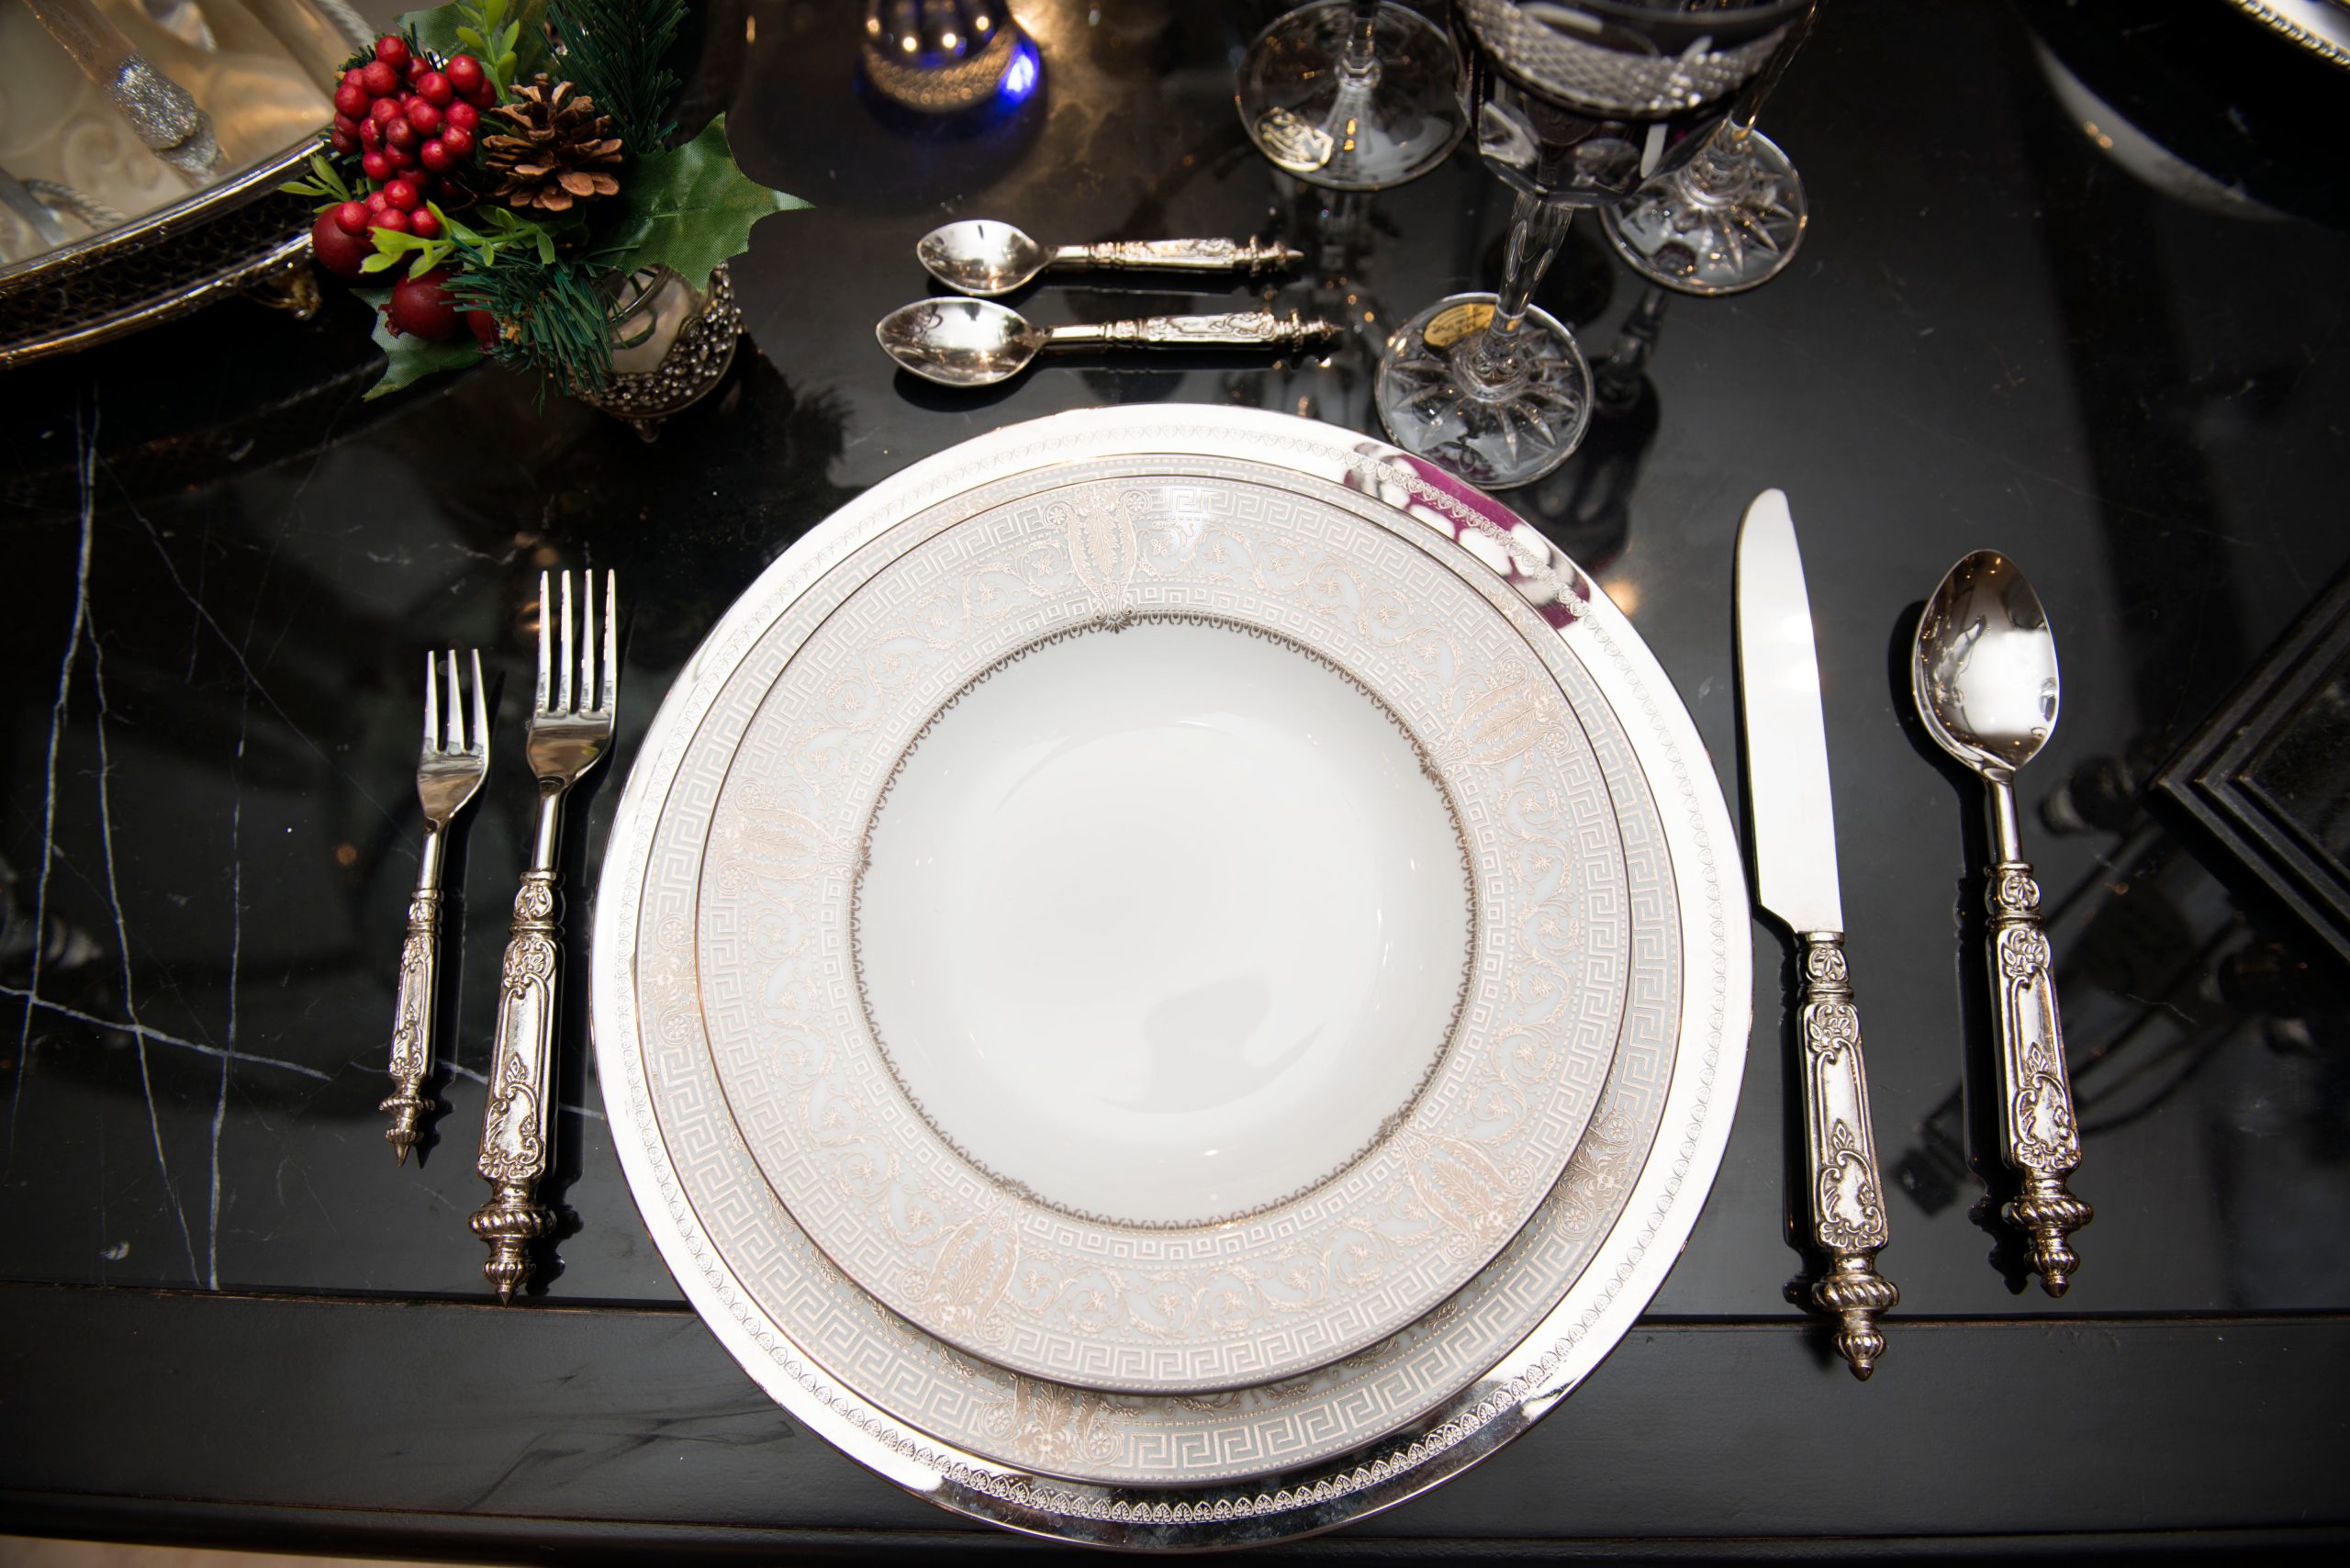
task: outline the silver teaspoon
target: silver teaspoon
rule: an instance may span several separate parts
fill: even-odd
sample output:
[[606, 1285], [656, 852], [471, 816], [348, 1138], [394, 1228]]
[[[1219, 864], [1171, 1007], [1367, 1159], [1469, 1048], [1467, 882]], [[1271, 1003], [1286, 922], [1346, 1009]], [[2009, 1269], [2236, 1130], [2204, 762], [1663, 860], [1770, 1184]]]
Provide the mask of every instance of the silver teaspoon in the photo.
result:
[[940, 385], [965, 388], [993, 385], [1017, 375], [1046, 349], [1130, 347], [1264, 347], [1298, 350], [1326, 340], [1339, 330], [1333, 322], [1303, 320], [1294, 312], [1284, 319], [1263, 311], [1151, 318], [1051, 328], [1033, 324], [1008, 308], [983, 300], [939, 298], [915, 302], [892, 312], [877, 324], [876, 336], [882, 349], [905, 370]]
[[2042, 604], [2020, 568], [2000, 553], [1986, 551], [1968, 555], [1951, 567], [1929, 602], [1918, 628], [1912, 668], [1913, 696], [1923, 722], [1941, 746], [1986, 782], [1994, 861], [1988, 871], [1989, 940], [2004, 1159], [2022, 1180], [2020, 1193], [2002, 1212], [2028, 1238], [2033, 1266], [2051, 1296], [2063, 1296], [2078, 1264], [2067, 1237], [2093, 1218], [2092, 1207], [2070, 1193], [2065, 1178], [2082, 1159], [2047, 943], [2039, 918], [2040, 890], [2022, 851], [2013, 782], [2016, 772], [2043, 747], [2058, 717], [2059, 680], [2053, 637]]
[[932, 231], [916, 243], [917, 257], [928, 272], [945, 285], [968, 296], [997, 297], [1014, 291], [1050, 268], [1099, 268], [1148, 271], [1219, 271], [1255, 274], [1268, 270], [1291, 268], [1304, 260], [1304, 252], [1277, 243], [1223, 240], [1169, 240], [1046, 246], [1012, 225], [983, 219], [953, 222]]

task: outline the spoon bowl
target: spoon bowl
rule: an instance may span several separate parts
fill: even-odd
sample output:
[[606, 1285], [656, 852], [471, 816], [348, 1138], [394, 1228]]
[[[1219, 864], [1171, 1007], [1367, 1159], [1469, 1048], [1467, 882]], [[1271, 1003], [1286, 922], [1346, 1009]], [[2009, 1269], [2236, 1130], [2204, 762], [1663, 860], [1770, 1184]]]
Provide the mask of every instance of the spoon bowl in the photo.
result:
[[915, 246], [920, 263], [940, 282], [967, 295], [991, 297], [1009, 294], [1031, 281], [1054, 262], [1055, 252], [1016, 227], [992, 220], [976, 219], [951, 222], [928, 233]]
[[889, 356], [910, 373], [942, 386], [968, 388], [1000, 384], [1023, 371], [1052, 336], [1005, 307], [977, 298], [931, 298], [912, 303], [890, 313], [876, 325], [877, 340]]
[[1985, 776], [2009, 777], [2037, 755], [2051, 735], [2058, 715], [2060, 691], [2054, 639], [2041, 601], [2022, 572], [2002, 553], [1983, 550], [1965, 556], [1950, 568], [1926, 606], [1916, 636], [1911, 683], [1918, 711], [1937, 743], [1948, 753]]

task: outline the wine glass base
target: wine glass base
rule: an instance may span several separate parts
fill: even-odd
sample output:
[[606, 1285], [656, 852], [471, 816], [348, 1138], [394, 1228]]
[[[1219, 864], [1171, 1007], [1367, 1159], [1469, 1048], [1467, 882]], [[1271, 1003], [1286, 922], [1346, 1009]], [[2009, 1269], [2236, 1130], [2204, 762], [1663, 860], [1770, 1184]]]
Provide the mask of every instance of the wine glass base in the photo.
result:
[[1335, 189], [1359, 191], [1390, 188], [1423, 174], [1442, 162], [1460, 140], [1465, 122], [1454, 92], [1454, 54], [1442, 30], [1400, 4], [1382, 4], [1375, 14], [1372, 68], [1358, 76], [1342, 63], [1357, 23], [1350, 0], [1324, 0], [1281, 16], [1258, 37], [1242, 62], [1236, 99], [1248, 136], [1271, 162], [1304, 181]]
[[1800, 176], [1785, 155], [1763, 135], [1750, 130], [1732, 151], [1708, 145], [1684, 165], [1644, 183], [1626, 201], [1604, 213], [1604, 227], [1618, 252], [1634, 271], [1662, 286], [1695, 296], [1720, 296], [1754, 288], [1789, 266], [1806, 230], [1808, 210]]
[[1497, 297], [1490, 293], [1450, 296], [1420, 311], [1393, 333], [1380, 369], [1375, 398], [1390, 436], [1408, 452], [1438, 463], [1483, 488], [1505, 488], [1539, 479], [1562, 464], [1582, 440], [1591, 413], [1592, 382], [1589, 368], [1571, 331], [1539, 308], [1529, 308], [1518, 324], [1510, 358], [1516, 374], [1496, 384], [1484, 384], [1471, 369]]

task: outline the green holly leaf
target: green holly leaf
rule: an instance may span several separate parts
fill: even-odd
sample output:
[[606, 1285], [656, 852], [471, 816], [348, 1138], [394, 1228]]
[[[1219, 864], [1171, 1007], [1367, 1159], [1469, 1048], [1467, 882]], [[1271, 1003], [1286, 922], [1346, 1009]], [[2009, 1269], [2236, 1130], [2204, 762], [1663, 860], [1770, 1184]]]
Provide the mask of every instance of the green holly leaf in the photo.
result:
[[689, 142], [677, 149], [635, 153], [623, 169], [621, 191], [615, 199], [620, 208], [608, 246], [599, 253], [624, 275], [655, 265], [667, 265], [696, 289], [703, 289], [715, 266], [747, 249], [750, 229], [759, 219], [773, 213], [805, 207], [809, 203], [751, 181], [737, 166], [727, 143], [722, 114]]
[[385, 351], [387, 364], [383, 376], [365, 393], [363, 400], [370, 400], [405, 387], [431, 375], [465, 368], [480, 360], [480, 351], [469, 333], [451, 342], [436, 342], [393, 331], [385, 310], [392, 292], [388, 289], [352, 289], [352, 294], [367, 302], [376, 311], [373, 341]]

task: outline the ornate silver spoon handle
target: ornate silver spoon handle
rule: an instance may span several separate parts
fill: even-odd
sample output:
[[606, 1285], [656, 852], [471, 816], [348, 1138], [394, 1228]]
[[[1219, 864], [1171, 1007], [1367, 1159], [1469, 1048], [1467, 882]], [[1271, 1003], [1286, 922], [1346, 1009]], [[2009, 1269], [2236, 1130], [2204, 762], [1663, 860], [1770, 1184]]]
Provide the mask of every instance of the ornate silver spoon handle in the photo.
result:
[[388, 1070], [395, 1090], [377, 1108], [393, 1117], [386, 1135], [401, 1164], [419, 1138], [421, 1118], [433, 1109], [433, 1102], [423, 1094], [420, 1088], [432, 1069], [434, 1002], [437, 984], [437, 949], [442, 894], [440, 887], [443, 841], [442, 832], [428, 823], [424, 832], [417, 884], [412, 894], [401, 953]]
[[2091, 1222], [2095, 1211], [2071, 1193], [2065, 1178], [2081, 1163], [2081, 1149], [2066, 1066], [2049, 946], [2039, 917], [2040, 891], [2031, 865], [2022, 857], [2012, 788], [2000, 778], [1987, 778], [1996, 861], [1988, 869], [1989, 954], [2003, 1157], [2022, 1181], [2020, 1192], [2002, 1210], [2005, 1218], [2027, 1236], [2033, 1268], [2050, 1296], [2063, 1296], [2079, 1262], [2069, 1243], [2069, 1234]]
[[1841, 1321], [1835, 1343], [1857, 1378], [1867, 1380], [1886, 1343], [1874, 1318], [1898, 1305], [1899, 1291], [1875, 1271], [1874, 1255], [1890, 1238], [1874, 1147], [1860, 1030], [1841, 932], [1799, 933], [1801, 977], [1798, 997], [1798, 1028], [1803, 1066], [1802, 1092], [1815, 1243], [1830, 1260], [1830, 1271], [1812, 1286], [1814, 1305]]
[[1053, 328], [1046, 346], [1054, 348], [1172, 346], [1181, 347], [1266, 347], [1301, 349], [1336, 335], [1338, 327], [1327, 321], [1304, 321], [1294, 312], [1284, 319], [1261, 310], [1205, 315], [1158, 317]]
[[555, 1030], [559, 951], [556, 935], [559, 907], [554, 854], [559, 833], [562, 793], [541, 794], [532, 864], [523, 874], [515, 902], [511, 935], [504, 955], [478, 1171], [494, 1187], [491, 1198], [471, 1217], [470, 1227], [491, 1249], [483, 1271], [503, 1300], [509, 1300], [530, 1276], [529, 1247], [554, 1228], [554, 1212], [536, 1198], [537, 1185], [549, 1170], [553, 1043]]
[[1049, 265], [1055, 268], [1097, 268], [1139, 271], [1223, 271], [1252, 274], [1292, 268], [1304, 260], [1304, 252], [1277, 242], [1212, 239], [1100, 242], [1056, 247]]

